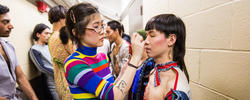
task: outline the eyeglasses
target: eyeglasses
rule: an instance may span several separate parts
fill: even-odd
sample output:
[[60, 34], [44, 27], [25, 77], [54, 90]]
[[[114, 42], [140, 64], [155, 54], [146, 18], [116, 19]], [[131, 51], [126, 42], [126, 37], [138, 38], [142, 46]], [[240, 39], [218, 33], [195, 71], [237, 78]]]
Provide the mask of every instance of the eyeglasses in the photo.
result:
[[92, 28], [88, 27], [84, 28], [87, 29], [92, 30], [101, 35], [101, 34], [105, 33], [103, 32], [105, 27], [104, 25], [101, 26], [96, 27], [98, 28]]

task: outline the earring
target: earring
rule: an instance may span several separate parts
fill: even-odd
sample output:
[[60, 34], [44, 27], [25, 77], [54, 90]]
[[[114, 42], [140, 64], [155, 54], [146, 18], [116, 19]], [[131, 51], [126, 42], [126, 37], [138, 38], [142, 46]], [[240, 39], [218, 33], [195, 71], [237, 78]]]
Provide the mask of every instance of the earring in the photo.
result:
[[168, 54], [169, 59], [171, 59], [171, 47]]

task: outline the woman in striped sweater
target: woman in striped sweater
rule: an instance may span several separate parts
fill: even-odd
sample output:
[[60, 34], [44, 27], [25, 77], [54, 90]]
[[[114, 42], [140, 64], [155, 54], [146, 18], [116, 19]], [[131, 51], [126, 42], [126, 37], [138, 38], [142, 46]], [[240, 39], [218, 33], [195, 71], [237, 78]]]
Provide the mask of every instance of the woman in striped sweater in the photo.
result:
[[133, 50], [133, 54], [138, 54], [132, 56], [131, 60], [121, 71], [121, 75], [119, 80], [114, 80], [109, 68], [109, 61], [107, 56], [103, 53], [97, 53], [97, 47], [103, 46], [104, 34], [104, 28], [103, 21], [98, 11], [95, 7], [88, 3], [81, 3], [71, 7], [68, 11], [66, 17], [66, 24], [68, 31], [72, 33], [74, 38], [78, 45], [77, 50], [70, 56], [65, 60], [64, 66], [65, 76], [67, 80], [69, 85], [70, 91], [74, 99], [75, 100], [97, 99], [116, 100], [120, 100], [124, 98], [130, 88], [140, 59], [142, 54], [142, 53], [138, 51], [142, 51], [144, 44], [142, 41], [142, 37], [138, 35], [134, 35], [134, 38], [132, 38], [134, 45], [132, 45]]

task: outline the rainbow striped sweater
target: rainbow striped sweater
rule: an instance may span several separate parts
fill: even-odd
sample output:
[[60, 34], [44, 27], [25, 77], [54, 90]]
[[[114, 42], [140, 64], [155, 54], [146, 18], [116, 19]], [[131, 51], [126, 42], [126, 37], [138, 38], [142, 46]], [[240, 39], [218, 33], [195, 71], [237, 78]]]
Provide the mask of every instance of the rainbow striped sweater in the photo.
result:
[[97, 48], [92, 48], [84, 46], [82, 48], [78, 48], [74, 53], [65, 60], [64, 64], [64, 68], [65, 76], [67, 80], [69, 85], [70, 91], [74, 99], [75, 100], [94, 100], [98, 99], [113, 100], [114, 98], [113, 87], [114, 79], [109, 68], [109, 61], [107, 56], [103, 53], [95, 53], [97, 52]]

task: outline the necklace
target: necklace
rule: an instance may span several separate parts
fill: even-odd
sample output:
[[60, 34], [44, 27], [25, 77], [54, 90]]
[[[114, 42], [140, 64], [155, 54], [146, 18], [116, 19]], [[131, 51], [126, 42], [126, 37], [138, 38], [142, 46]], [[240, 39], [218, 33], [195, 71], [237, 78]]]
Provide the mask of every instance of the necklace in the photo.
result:
[[174, 61], [170, 61], [172, 62], [168, 62], [163, 64], [156, 64], [154, 68], [154, 86], [156, 87], [160, 85], [160, 81], [162, 81], [160, 79], [159, 72], [163, 71], [167, 71], [175, 67], [180, 67], [176, 64], [178, 63]]

